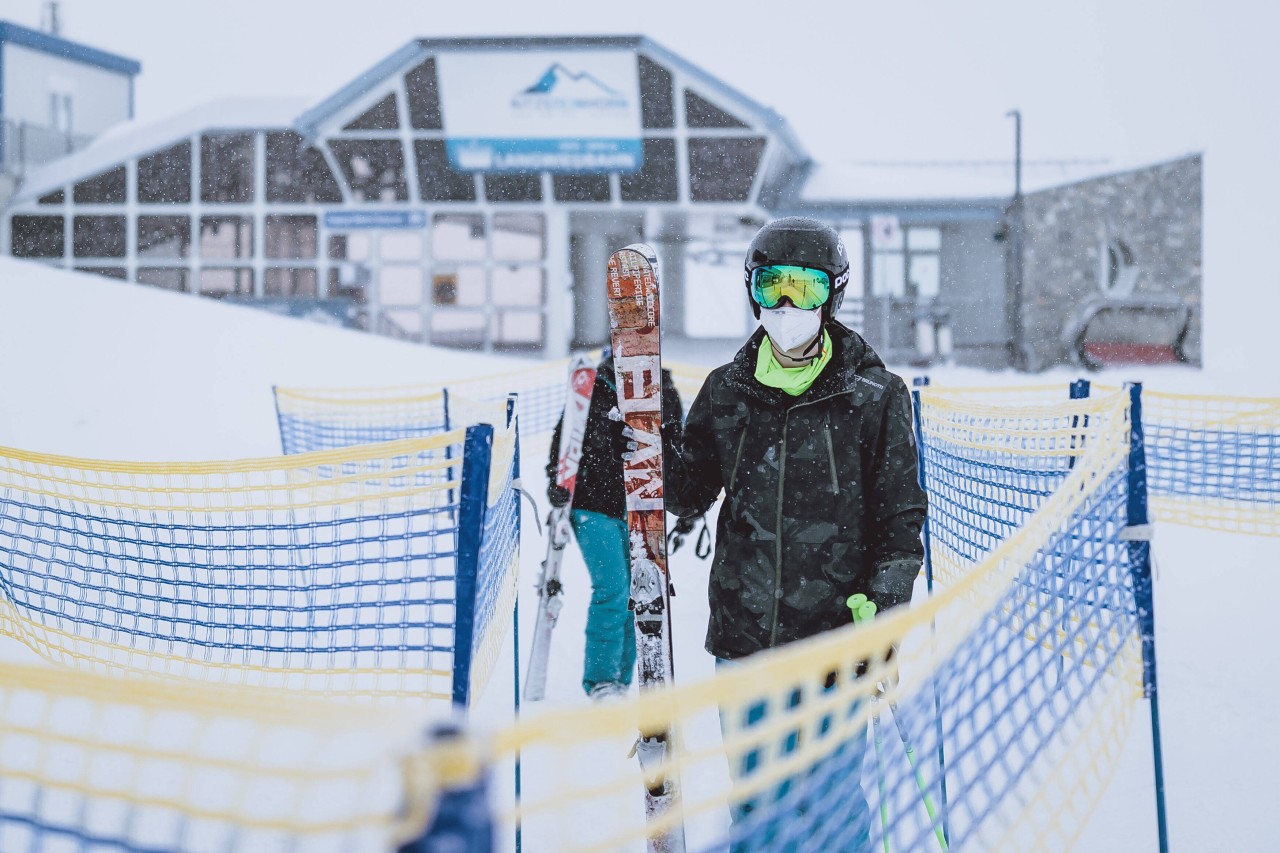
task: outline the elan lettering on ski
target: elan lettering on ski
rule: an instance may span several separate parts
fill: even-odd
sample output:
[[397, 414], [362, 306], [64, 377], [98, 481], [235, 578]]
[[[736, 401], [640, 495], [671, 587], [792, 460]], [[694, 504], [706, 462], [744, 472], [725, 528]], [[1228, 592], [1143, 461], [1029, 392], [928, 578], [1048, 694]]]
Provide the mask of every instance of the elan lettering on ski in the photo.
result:
[[[652, 689], [673, 680], [673, 663], [670, 609], [671, 588], [667, 567], [662, 442], [662, 388], [658, 262], [652, 247], [635, 243], [613, 254], [608, 263], [607, 292], [619, 409], [635, 445], [623, 464], [631, 563], [631, 605], [635, 616], [638, 673], [641, 690]], [[645, 782], [646, 812], [650, 819], [660, 818], [679, 806], [678, 781], [670, 763], [673, 731], [642, 736], [635, 745]], [[647, 840], [650, 853], [681, 853], [685, 850], [683, 828], [677, 823], [673, 828], [652, 832]]]

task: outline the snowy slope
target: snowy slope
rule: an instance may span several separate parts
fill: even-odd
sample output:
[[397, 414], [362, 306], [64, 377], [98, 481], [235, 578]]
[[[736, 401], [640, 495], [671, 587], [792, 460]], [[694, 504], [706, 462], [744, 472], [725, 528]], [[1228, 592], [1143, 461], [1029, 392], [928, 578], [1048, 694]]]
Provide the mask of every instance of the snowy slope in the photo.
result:
[[[271, 385], [366, 385], [445, 381], [526, 366], [528, 362], [414, 346], [196, 298], [0, 258], [0, 444], [35, 450], [107, 458], [202, 459], [278, 453]], [[1280, 596], [1280, 541], [1159, 526], [1156, 539], [1156, 611], [1169, 823], [1173, 850], [1268, 850], [1271, 766], [1280, 758], [1280, 730], [1269, 724], [1279, 689], [1271, 676], [1270, 603]], [[1079, 847], [1088, 851], [1154, 851], [1155, 828], [1146, 704], [1138, 710], [1126, 753]], [[1128, 369], [1097, 376], [1098, 382], [1143, 378], [1155, 390], [1280, 395], [1280, 386], [1257, 353], [1266, 340], [1232, 333], [1242, 327], [1210, 312], [1214, 349], [1206, 354], [1207, 369]], [[576, 547], [569, 547], [565, 566], [566, 604], [556, 631], [546, 707], [585, 704], [580, 685], [588, 578]], [[714, 663], [702, 649], [707, 613], [705, 594], [708, 565], [686, 549], [673, 557], [676, 669], [681, 681], [710, 677]], [[529, 513], [525, 513], [521, 592], [521, 641], [527, 648], [534, 619], [532, 585], [544, 548]], [[1077, 375], [1066, 369], [1035, 377], [958, 369], [930, 370], [933, 381], [947, 385], [1060, 383]], [[525, 481], [545, 513], [544, 446], [525, 446]], [[541, 769], [525, 765], [525, 788], [538, 784]], [[539, 851], [537, 838], [526, 834], [525, 849]], [[511, 674], [500, 665], [495, 682]]]
[[139, 460], [196, 460], [279, 454], [272, 385], [355, 386], [445, 382], [529, 365], [522, 360], [425, 347], [279, 316], [250, 308], [0, 257], [0, 445], [77, 456]]

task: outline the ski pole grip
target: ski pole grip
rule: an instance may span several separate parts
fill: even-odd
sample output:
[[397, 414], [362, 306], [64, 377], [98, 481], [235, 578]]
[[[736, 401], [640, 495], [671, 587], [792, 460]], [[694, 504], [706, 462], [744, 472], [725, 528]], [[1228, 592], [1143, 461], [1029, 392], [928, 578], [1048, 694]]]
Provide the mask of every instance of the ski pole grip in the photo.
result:
[[854, 624], [861, 624], [871, 621], [877, 613], [877, 605], [868, 599], [864, 593], [858, 593], [850, 596], [846, 601], [846, 605], [850, 608]]

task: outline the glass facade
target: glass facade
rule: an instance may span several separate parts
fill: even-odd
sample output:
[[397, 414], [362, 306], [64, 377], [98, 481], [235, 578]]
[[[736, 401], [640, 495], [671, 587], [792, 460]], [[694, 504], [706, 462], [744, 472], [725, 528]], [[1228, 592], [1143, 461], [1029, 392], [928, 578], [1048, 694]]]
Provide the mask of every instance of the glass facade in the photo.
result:
[[[49, 187], [6, 212], [9, 253], [156, 287], [215, 298], [337, 300], [352, 325], [382, 334], [441, 345], [498, 350], [539, 350], [557, 342], [599, 339], [607, 330], [583, 331], [581, 318], [564, 319], [594, 283], [585, 272], [574, 281], [569, 255], [586, 240], [632, 242], [636, 222], [678, 221], [699, 211], [749, 222], [764, 218], [761, 200], [769, 181], [804, 162], [804, 155], [777, 132], [776, 120], [672, 57], [628, 44], [635, 61], [643, 163], [635, 172], [477, 172], [460, 170], [449, 158], [438, 57], [427, 45], [401, 67], [332, 107], [316, 125], [200, 128], [176, 138], [154, 141], [127, 158]], [[598, 234], [573, 233], [583, 212], [597, 218]], [[668, 270], [668, 283], [680, 287], [682, 265]]]

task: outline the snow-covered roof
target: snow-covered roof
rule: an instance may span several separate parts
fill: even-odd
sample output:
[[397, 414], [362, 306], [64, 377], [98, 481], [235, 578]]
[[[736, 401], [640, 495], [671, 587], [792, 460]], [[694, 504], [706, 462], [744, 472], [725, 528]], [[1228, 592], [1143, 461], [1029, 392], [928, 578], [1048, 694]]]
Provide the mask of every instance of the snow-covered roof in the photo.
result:
[[289, 128], [307, 105], [307, 101], [294, 98], [238, 98], [214, 101], [163, 120], [143, 124], [136, 121], [123, 122], [108, 129], [85, 148], [30, 171], [12, 201], [14, 205], [28, 202], [70, 183], [92, 177], [129, 159], [162, 150], [199, 132]]
[[[799, 201], [808, 204], [828, 204], [878, 202], [997, 202], [1010, 199], [1015, 191], [1013, 162], [913, 162], [867, 161], [855, 163], [814, 165], [800, 191]], [[1129, 162], [1105, 159], [1038, 162], [1034, 160], [1024, 161], [1022, 172], [1022, 189], [1025, 194], [1124, 172], [1180, 158], [1176, 157]]]

